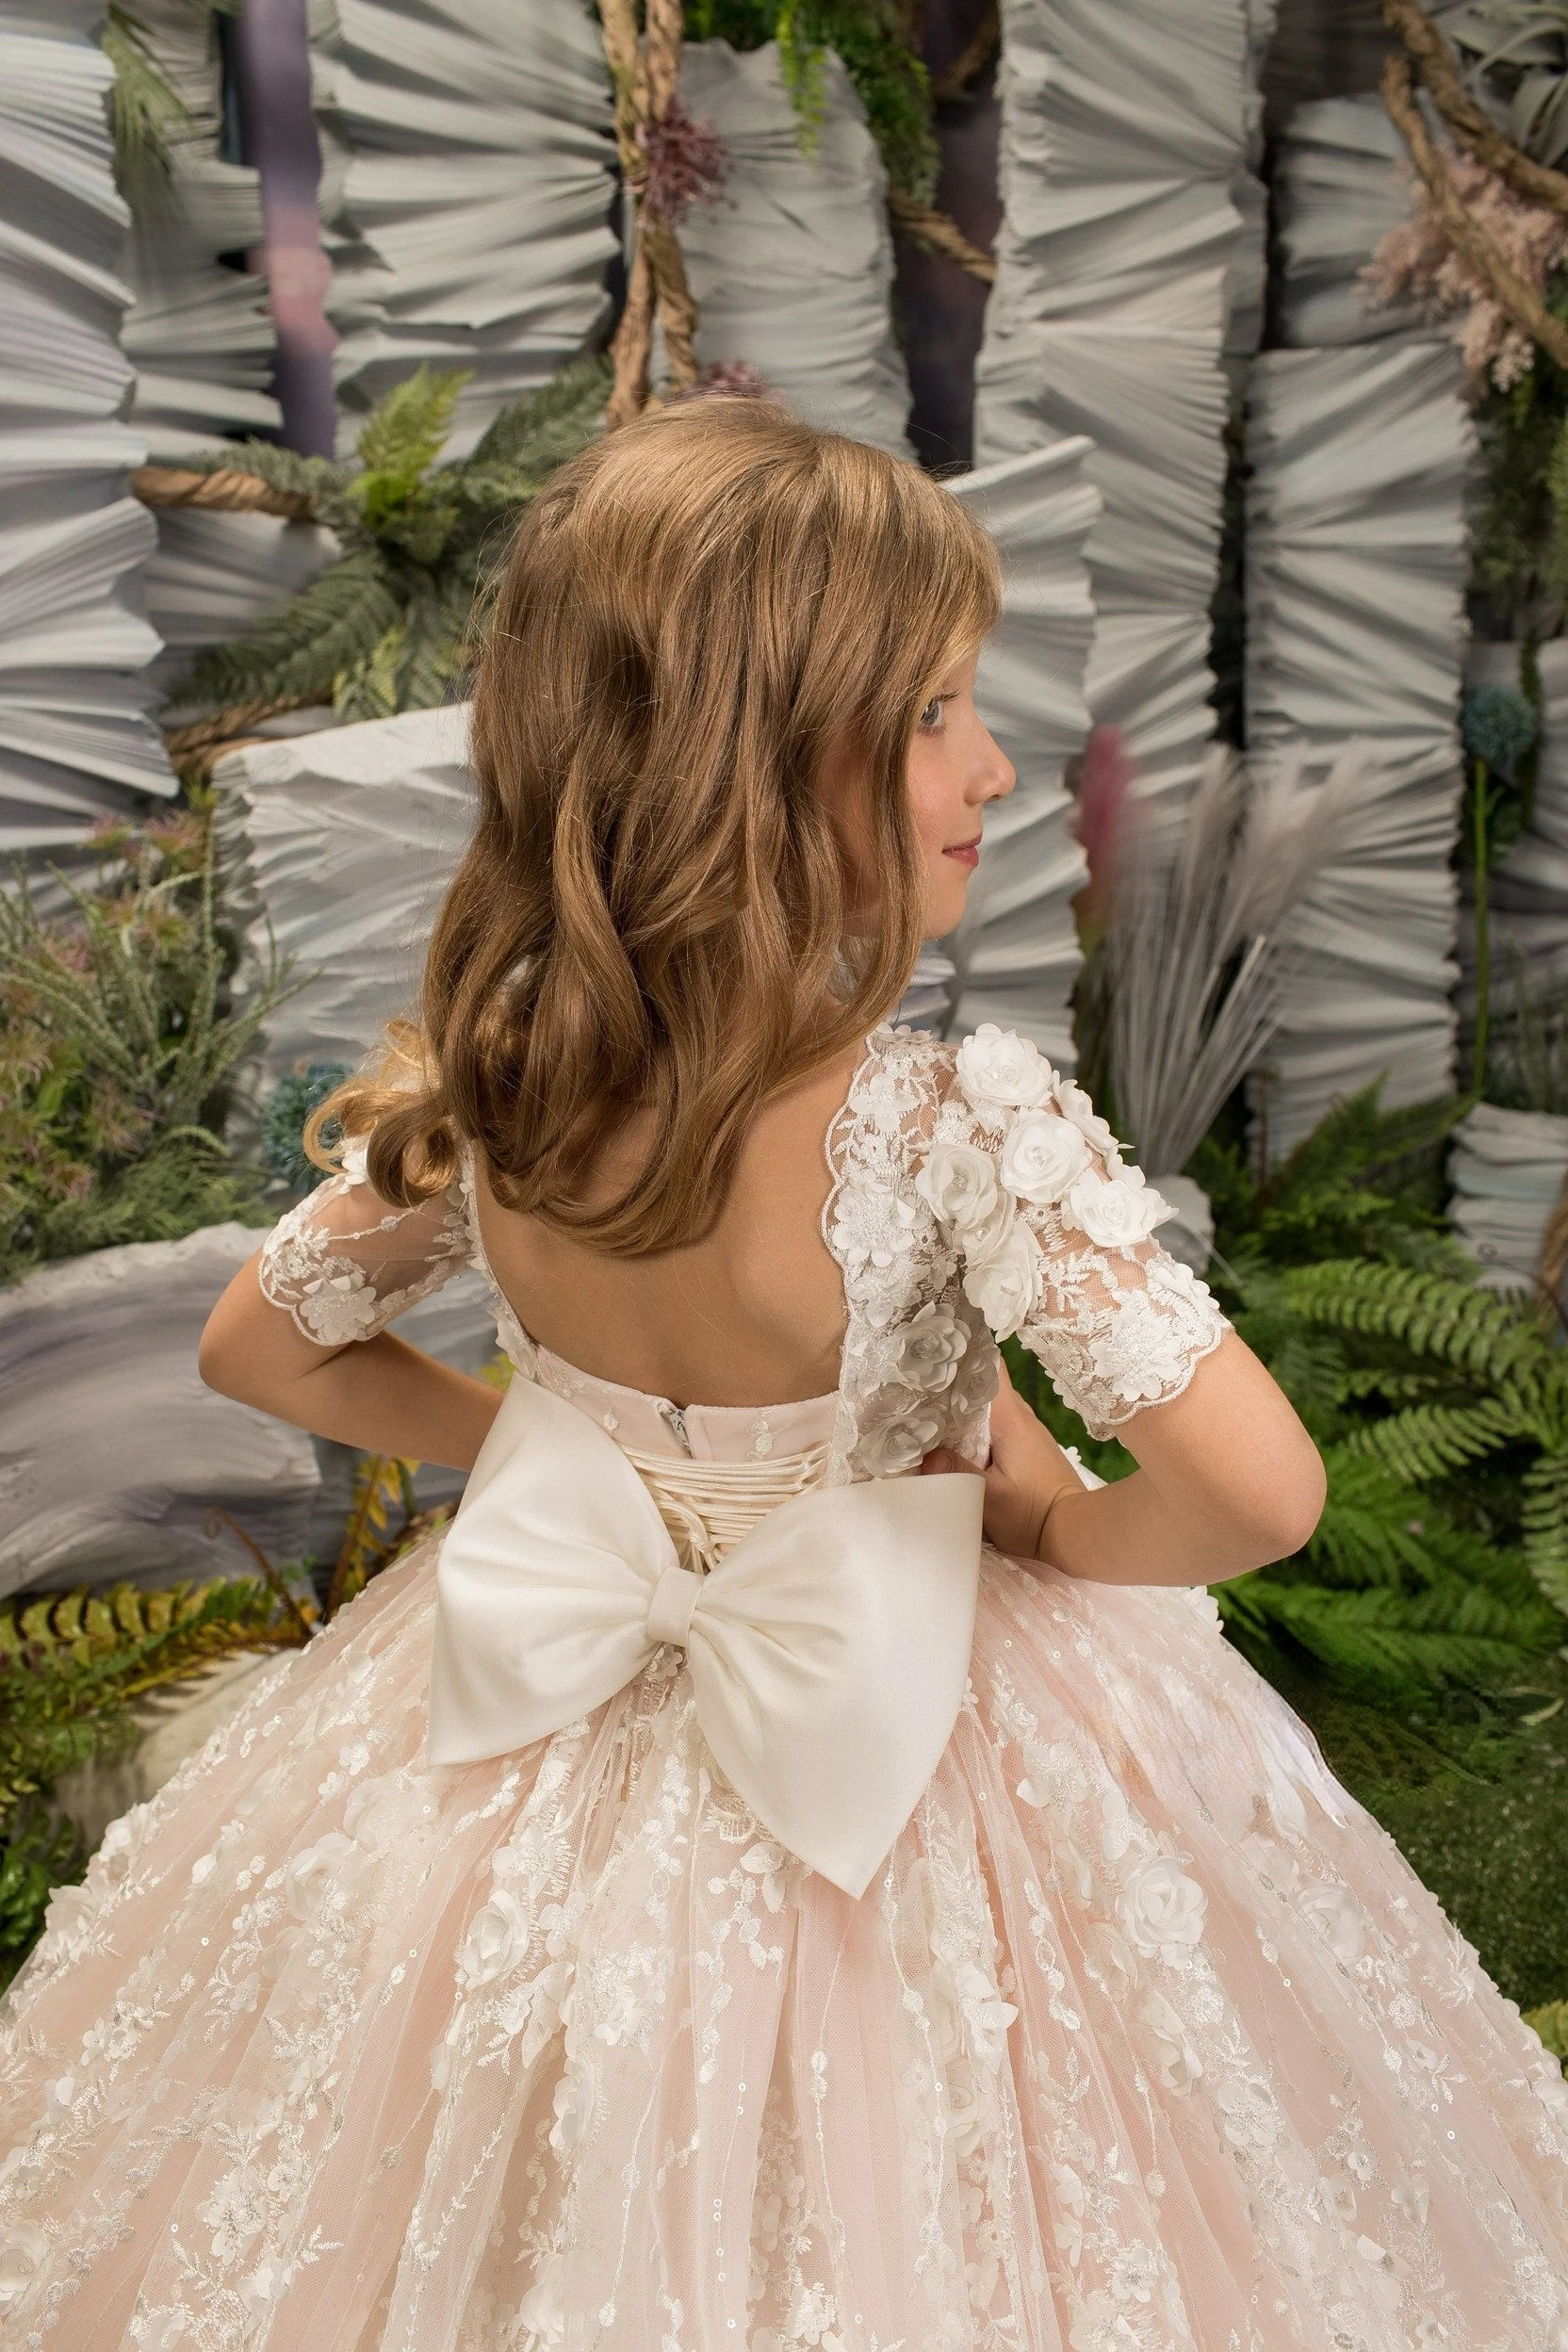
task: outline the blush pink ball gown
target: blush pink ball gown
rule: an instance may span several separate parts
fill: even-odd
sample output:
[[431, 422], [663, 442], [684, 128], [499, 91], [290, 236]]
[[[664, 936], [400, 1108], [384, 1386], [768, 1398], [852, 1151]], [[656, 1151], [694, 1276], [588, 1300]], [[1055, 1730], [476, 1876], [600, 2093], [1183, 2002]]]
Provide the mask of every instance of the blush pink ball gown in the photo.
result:
[[[1225, 1642], [1202, 1590], [1106, 1587], [1009, 1562], [958, 1526], [912, 1516], [910, 1470], [939, 1442], [983, 1460], [998, 1331], [1018, 1328], [1097, 1431], [1179, 1390], [1225, 1328], [1205, 1291], [1150, 1237], [1157, 1207], [1084, 1098], [1011, 1035], [985, 1029], [960, 1048], [879, 1030], [830, 1134], [825, 1237], [843, 1269], [849, 1323], [837, 1395], [763, 1411], [672, 1404], [582, 1374], [533, 1346], [498, 1298], [521, 1416], [533, 1383], [561, 1476], [499, 1447], [485, 1506], [416, 1551], [286, 1660], [157, 1797], [113, 1825], [81, 1888], [62, 1891], [0, 2017], [0, 2345], [74, 2352], [1560, 2352], [1568, 2343], [1568, 2096], [1556, 2065], [1283, 1703]], [[325, 1185], [271, 1237], [264, 1286], [324, 1344], [368, 1334], [477, 1252], [468, 1186], [408, 1214], [388, 1210], [351, 1174]], [[890, 1531], [910, 1549], [909, 1603], [889, 1580]], [[727, 1574], [749, 1556], [755, 1572], [726, 1631]], [[439, 1640], [443, 1750], [432, 1762], [433, 1649]], [[862, 1585], [851, 1538], [862, 1524], [880, 1564]]]

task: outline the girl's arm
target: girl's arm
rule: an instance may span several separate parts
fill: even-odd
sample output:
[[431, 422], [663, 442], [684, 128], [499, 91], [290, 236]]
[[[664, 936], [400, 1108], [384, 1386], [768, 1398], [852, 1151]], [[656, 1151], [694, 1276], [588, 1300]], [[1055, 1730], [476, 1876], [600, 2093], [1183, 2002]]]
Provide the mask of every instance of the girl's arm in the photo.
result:
[[371, 1451], [469, 1469], [499, 1404], [499, 1392], [434, 1360], [387, 1331], [386, 1324], [469, 1264], [468, 1224], [458, 1187], [403, 1212], [385, 1204], [357, 1174], [333, 1179], [289, 1213], [233, 1280], [213, 1309], [200, 1343], [199, 1368], [207, 1385], [317, 1434]]
[[1012, 1034], [985, 1027], [956, 1051], [915, 1187], [957, 1259], [965, 1296], [999, 1334], [1015, 1330], [1096, 1437], [1119, 1437], [1140, 1465], [1126, 1480], [1086, 1492], [1054, 1444], [1004, 1383], [994, 1408], [987, 1526], [1000, 1547], [1078, 1576], [1126, 1584], [1205, 1584], [1225, 1580], [1300, 1549], [1316, 1524], [1326, 1494], [1325, 1471], [1311, 1438], [1273, 1379], [1226, 1321], [1202, 1282], [1158, 1244], [1163, 1207], [1079, 1087], [1055, 1076], [1032, 1046]]
[[[1298, 1551], [1317, 1524], [1327, 1489], [1321, 1458], [1288, 1400], [1244, 1342], [1229, 1331], [1217, 1349], [1198, 1364], [1187, 1385], [1169, 1401], [1148, 1407], [1117, 1432], [1140, 1464], [1126, 1479], [1086, 1490], [1062, 1450], [1012, 1388], [1005, 1372], [991, 1413], [992, 1455], [987, 1472], [986, 1533], [1004, 1552], [1089, 1579], [1126, 1584], [1214, 1584]], [[969, 1466], [944, 1454], [928, 1458], [927, 1469], [960, 1469]]]

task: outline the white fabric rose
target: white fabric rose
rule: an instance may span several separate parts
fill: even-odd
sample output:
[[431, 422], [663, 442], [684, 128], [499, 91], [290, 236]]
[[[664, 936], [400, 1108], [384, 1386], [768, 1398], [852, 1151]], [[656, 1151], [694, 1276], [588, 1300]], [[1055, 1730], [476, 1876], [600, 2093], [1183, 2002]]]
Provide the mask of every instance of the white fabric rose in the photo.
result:
[[523, 1958], [530, 1941], [531, 1920], [523, 1904], [508, 1887], [498, 1887], [472, 1921], [458, 1961], [458, 1968], [467, 1989], [488, 1983]]
[[1034, 1235], [1023, 1222], [1017, 1221], [1000, 1246], [970, 1261], [963, 1277], [963, 1292], [1000, 1340], [1012, 1335], [1027, 1321], [1037, 1300], [1040, 1287], [1040, 1250]]
[[1336, 1959], [1349, 1965], [1361, 1956], [1364, 1940], [1361, 1918], [1353, 1900], [1343, 1886], [1333, 1884], [1322, 1884], [1310, 1886], [1299, 1897], [1299, 1909], [1322, 1930]]
[[298, 1302], [298, 1314], [318, 1344], [337, 1348], [370, 1336], [379, 1317], [377, 1294], [357, 1266], [351, 1272], [318, 1279], [307, 1284]]
[[564, 2339], [565, 2314], [564, 2289], [564, 2262], [559, 2255], [547, 2257], [529, 2293], [524, 2296], [517, 2316], [523, 2331], [523, 2352], [545, 2352], [545, 2348], [560, 2346]]
[[368, 1134], [346, 1138], [339, 1154], [339, 1165], [342, 1175], [351, 1184], [368, 1183], [368, 1153], [370, 1137]]
[[379, 1854], [406, 1839], [418, 1821], [433, 1819], [436, 1805], [427, 1787], [416, 1790], [412, 1775], [403, 1770], [363, 1781], [350, 1795], [344, 1813], [344, 1830], [356, 1845]]
[[1170, 2001], [1158, 1991], [1149, 1991], [1138, 2008], [1136, 2041], [1141, 2054], [1164, 2090], [1177, 2096], [1185, 2096], [1204, 2070], [1179, 2014]]
[[921, 1309], [900, 1333], [892, 1377], [921, 1394], [939, 1392], [951, 1386], [968, 1345], [968, 1332], [951, 1310], [932, 1300]]
[[1027, 1112], [1013, 1124], [1003, 1147], [1000, 1164], [1001, 1182], [1007, 1191], [1039, 1206], [1056, 1203], [1090, 1164], [1089, 1147], [1076, 1127], [1051, 1111]]
[[1089, 1168], [1071, 1184], [1061, 1204], [1065, 1219], [1084, 1232], [1096, 1246], [1110, 1249], [1129, 1246], [1146, 1238], [1169, 1212], [1160, 1195], [1148, 1186], [1140, 1169], [1127, 1166], [1109, 1178]]
[[1056, 1075], [1033, 1041], [986, 1021], [959, 1046], [956, 1058], [956, 1075], [970, 1104], [982, 1109], [1035, 1107], [1050, 1100]]
[[912, 1411], [865, 1433], [857, 1450], [856, 1462], [872, 1478], [901, 1476], [916, 1468], [939, 1441], [942, 1426], [941, 1414], [929, 1407]]
[[940, 1223], [960, 1238], [972, 1255], [997, 1246], [1004, 1239], [1016, 1211], [1013, 1202], [999, 1189], [992, 1157], [972, 1145], [938, 1141], [927, 1155], [915, 1179], [915, 1185]]
[[1120, 1923], [1134, 1948], [1145, 1957], [1172, 1957], [1200, 1941], [1207, 1900], [1200, 1885], [1183, 1872], [1176, 1858], [1158, 1854], [1137, 1865], [1123, 1884], [1116, 1903]]
[[294, 1918], [308, 1921], [318, 1916], [333, 1887], [344, 1880], [349, 1863], [356, 1854], [352, 1840], [335, 1829], [295, 1855], [287, 1866], [286, 1880], [288, 1906]]
[[1114, 1132], [1107, 1121], [1096, 1112], [1089, 1094], [1072, 1079], [1058, 1079], [1055, 1090], [1055, 1101], [1063, 1116], [1070, 1121], [1092, 1149], [1114, 1160], [1119, 1156], [1119, 1147]]
[[13, 2225], [0, 2240], [0, 2311], [4, 2311], [19, 2301], [33, 2280], [48, 2251], [49, 2241], [44, 2230], [38, 2224], [20, 2222]]

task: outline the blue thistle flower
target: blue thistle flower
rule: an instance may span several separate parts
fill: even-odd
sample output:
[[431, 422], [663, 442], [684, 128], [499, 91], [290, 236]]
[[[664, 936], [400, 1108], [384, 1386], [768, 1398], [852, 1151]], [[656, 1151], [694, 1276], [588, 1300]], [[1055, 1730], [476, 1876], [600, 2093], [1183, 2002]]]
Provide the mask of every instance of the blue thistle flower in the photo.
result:
[[263, 1163], [273, 1179], [297, 1193], [307, 1192], [323, 1181], [323, 1173], [305, 1157], [302, 1146], [303, 1128], [310, 1116], [331, 1092], [351, 1074], [348, 1065], [333, 1062], [318, 1062], [279, 1081], [269, 1098], [263, 1117], [261, 1145]]
[[1516, 689], [1503, 684], [1482, 684], [1463, 694], [1461, 710], [1461, 732], [1466, 755], [1473, 761], [1484, 761], [1491, 775], [1512, 779], [1519, 763], [1534, 745], [1540, 727], [1534, 706]]

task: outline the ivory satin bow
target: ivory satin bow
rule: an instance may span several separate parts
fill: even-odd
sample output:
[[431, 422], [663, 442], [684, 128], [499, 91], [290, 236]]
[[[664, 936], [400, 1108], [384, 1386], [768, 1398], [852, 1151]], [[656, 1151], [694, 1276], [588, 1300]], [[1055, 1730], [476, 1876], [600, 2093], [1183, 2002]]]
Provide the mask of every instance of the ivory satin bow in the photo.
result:
[[685, 1646], [700, 1728], [720, 1768], [760, 1821], [790, 1852], [855, 1898], [863, 1893], [919, 1801], [944, 1749], [966, 1690], [977, 1589], [984, 1482], [962, 1473], [880, 1480], [806, 1493], [773, 1508], [706, 1576], [684, 1568], [650, 1492], [612, 1438], [571, 1405], [520, 1378], [509, 1387], [438, 1559], [428, 1754], [433, 1766], [473, 1762], [514, 1750], [564, 1727], [622, 1689], [667, 1642]]

